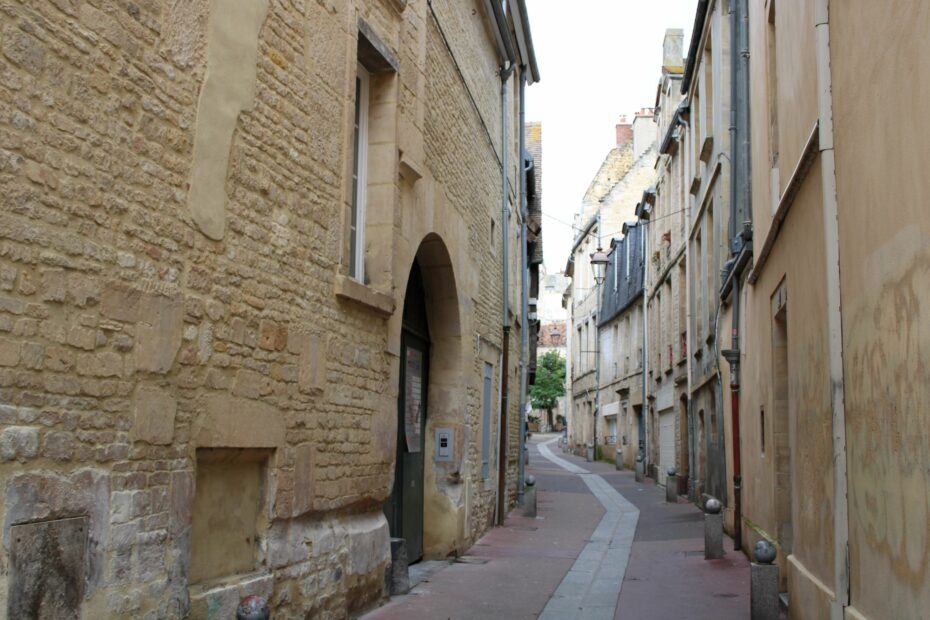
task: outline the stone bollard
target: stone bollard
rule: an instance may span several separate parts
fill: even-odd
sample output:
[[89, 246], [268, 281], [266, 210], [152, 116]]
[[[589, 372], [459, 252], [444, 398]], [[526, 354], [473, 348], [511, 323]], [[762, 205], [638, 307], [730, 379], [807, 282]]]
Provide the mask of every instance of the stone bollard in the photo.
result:
[[615, 454], [615, 469], [619, 471], [624, 468], [623, 461], [623, 456], [622, 449], [618, 447]]
[[524, 495], [523, 516], [534, 518], [537, 516], [537, 498], [535, 482], [535, 477], [531, 474], [525, 478]]
[[673, 466], [667, 469], [666, 488], [666, 503], [677, 503], [678, 499], [678, 495], [677, 491], [678, 485], [678, 478], [676, 469]]
[[780, 614], [778, 593], [779, 577], [778, 566], [772, 563], [776, 557], [776, 548], [766, 540], [761, 540], [755, 545], [753, 554], [756, 560], [751, 563], [751, 620], [778, 620]]
[[390, 538], [391, 552], [390, 577], [388, 584], [390, 595], [400, 595], [407, 594], [410, 589], [409, 569], [405, 538]]
[[723, 540], [723, 514], [721, 513], [722, 505], [719, 500], [712, 498], [705, 503], [704, 525], [705, 545], [705, 559], [718, 559], [723, 558], [725, 554]]
[[586, 461], [591, 462], [595, 460], [594, 454], [595, 449], [593, 444], [588, 443], [590, 444], [586, 444]]
[[269, 620], [270, 616], [270, 609], [266, 600], [262, 597], [258, 595], [250, 595], [242, 598], [236, 610], [236, 620]]
[[642, 455], [638, 455], [636, 459], [635, 470], [635, 478], [636, 482], [643, 482], [645, 477], [645, 464]]

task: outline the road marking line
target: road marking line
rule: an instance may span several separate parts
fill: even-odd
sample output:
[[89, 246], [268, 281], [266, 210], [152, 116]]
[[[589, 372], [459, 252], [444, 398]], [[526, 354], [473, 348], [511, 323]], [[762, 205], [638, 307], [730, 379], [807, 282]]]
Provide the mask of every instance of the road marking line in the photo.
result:
[[540, 620], [584, 619], [614, 616], [622, 582], [628, 563], [639, 514], [639, 510], [600, 476], [555, 455], [549, 448], [558, 438], [537, 445], [540, 455], [569, 472], [579, 475], [592, 493], [604, 507], [605, 513], [591, 537], [539, 616]]

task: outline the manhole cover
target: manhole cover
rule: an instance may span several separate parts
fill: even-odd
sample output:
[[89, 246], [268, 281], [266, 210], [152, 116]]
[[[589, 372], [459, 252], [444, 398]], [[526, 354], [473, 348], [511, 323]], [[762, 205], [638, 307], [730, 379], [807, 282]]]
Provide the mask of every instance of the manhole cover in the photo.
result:
[[719, 598], [734, 598], [738, 597], [738, 594], [732, 593], [716, 593], [712, 596]]
[[692, 557], [705, 555], [703, 550], [698, 550], [696, 551], [685, 551], [684, 554], [687, 557]]
[[490, 561], [487, 559], [474, 557], [464, 556], [455, 559], [455, 562], [458, 563], [478, 565], [483, 565], [488, 563]]

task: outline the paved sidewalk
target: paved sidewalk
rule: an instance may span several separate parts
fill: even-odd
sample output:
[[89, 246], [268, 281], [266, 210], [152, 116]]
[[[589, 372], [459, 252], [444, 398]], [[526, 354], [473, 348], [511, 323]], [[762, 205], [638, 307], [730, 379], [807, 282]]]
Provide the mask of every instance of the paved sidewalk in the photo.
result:
[[538, 617], [592, 535], [606, 511], [579, 476], [543, 459], [539, 454], [534, 443], [529, 443], [531, 466], [527, 471], [536, 475], [538, 492], [538, 519], [519, 517], [519, 510], [512, 512], [504, 526], [491, 529], [461, 558], [429, 576], [407, 595], [393, 597], [388, 604], [363, 616], [364, 620], [457, 619], [465, 620], [534, 619]]
[[698, 508], [682, 499], [678, 504], [666, 504], [664, 491], [647, 478], [644, 483], [637, 483], [632, 471], [616, 471], [612, 465], [603, 463], [587, 463], [581, 458], [560, 454], [564, 459], [598, 474], [640, 510], [640, 517], [615, 616], [616, 620], [710, 620], [741, 620], [749, 617], [749, 562], [744, 553], [733, 551], [732, 539], [725, 537], [726, 556], [719, 560], [705, 560], [703, 556], [703, 515]]
[[[547, 447], [562, 465], [544, 459], [537, 446], [550, 438], [541, 436], [530, 441], [530, 472], [537, 476], [538, 518], [530, 519], [511, 514], [504, 526], [492, 529], [461, 558], [424, 572], [430, 573], [406, 596], [393, 597], [388, 604], [364, 616], [364, 620], [453, 619], [609, 618], [647, 620], [686, 618], [742, 619], [749, 617], [749, 564], [744, 555], [732, 551], [732, 542], [727, 539], [728, 554], [723, 560], [703, 560], [703, 518], [699, 510], [689, 503], [665, 504], [663, 491], [650, 482], [636, 483], [631, 471], [616, 472], [610, 464], [592, 463], [562, 453], [555, 442]], [[605, 604], [584, 611], [585, 601], [616, 599], [616, 593], [604, 590], [608, 576], [615, 581], [624, 578], [615, 611]], [[579, 580], [583, 585], [571, 591], [570, 584]], [[580, 566], [593, 560], [597, 566]], [[605, 539], [605, 527], [613, 528]]]

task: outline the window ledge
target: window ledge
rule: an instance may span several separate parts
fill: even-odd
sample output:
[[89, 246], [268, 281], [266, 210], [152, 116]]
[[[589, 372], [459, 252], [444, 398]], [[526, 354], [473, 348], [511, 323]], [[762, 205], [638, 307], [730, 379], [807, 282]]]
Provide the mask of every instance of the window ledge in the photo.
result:
[[399, 169], [401, 176], [406, 179], [410, 183], [415, 183], [422, 178], [421, 166], [410, 158], [406, 154], [402, 153], [400, 158]]
[[335, 281], [335, 294], [339, 299], [356, 303], [384, 317], [388, 317], [393, 314], [395, 307], [393, 296], [375, 289], [345, 275], [337, 274]]
[[710, 157], [713, 150], [713, 136], [706, 136], [703, 142], [699, 158], [705, 163], [709, 163]]
[[693, 178], [689, 189], [689, 193], [696, 196], [700, 190], [701, 184], [701, 178], [698, 174]]

